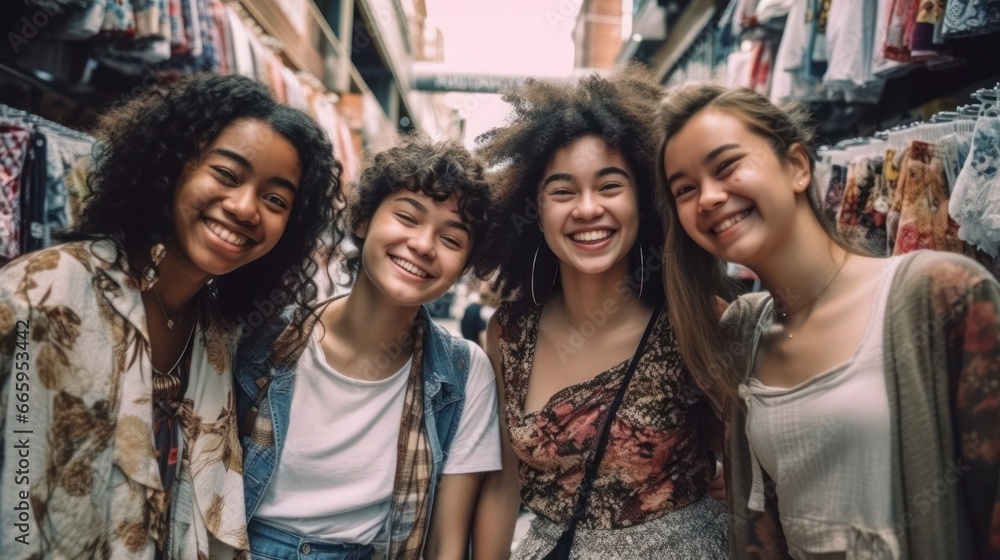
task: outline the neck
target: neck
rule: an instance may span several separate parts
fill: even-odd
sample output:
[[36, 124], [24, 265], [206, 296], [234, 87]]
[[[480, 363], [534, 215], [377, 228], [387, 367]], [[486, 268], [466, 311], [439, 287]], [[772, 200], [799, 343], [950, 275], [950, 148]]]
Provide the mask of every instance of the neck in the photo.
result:
[[807, 215], [797, 221], [791, 232], [782, 238], [786, 240], [783, 245], [773, 247], [764, 258], [748, 266], [760, 277], [763, 286], [774, 296], [776, 306], [782, 306], [791, 313], [810, 305], [819, 293], [827, 288], [847, 256], [847, 252], [832, 240], [809, 209]]
[[[562, 304], [566, 317], [570, 324], [580, 324], [591, 319], [598, 312], [607, 316], [607, 325], [612, 326], [626, 323], [634, 314], [630, 312], [645, 307], [638, 297], [638, 278], [633, 288], [627, 257], [604, 273], [596, 274], [586, 274], [561, 264], [560, 273], [562, 292]], [[623, 310], [627, 313], [618, 313], [617, 310]]]
[[398, 305], [387, 300], [362, 269], [351, 292], [340, 301], [334, 302], [328, 316], [324, 318], [324, 325], [339, 341], [338, 348], [350, 349], [352, 356], [342, 356], [342, 361], [349, 364], [359, 360], [370, 359], [388, 352], [390, 361], [401, 354], [409, 354], [413, 346], [414, 321], [420, 306], [411, 307]]
[[189, 263], [179, 257], [176, 249], [168, 245], [166, 255], [157, 267], [159, 273], [157, 282], [155, 284], [155, 293], [167, 314], [172, 315], [177, 313], [184, 309], [188, 304], [207, 283], [212, 278], [201, 271], [197, 270]]

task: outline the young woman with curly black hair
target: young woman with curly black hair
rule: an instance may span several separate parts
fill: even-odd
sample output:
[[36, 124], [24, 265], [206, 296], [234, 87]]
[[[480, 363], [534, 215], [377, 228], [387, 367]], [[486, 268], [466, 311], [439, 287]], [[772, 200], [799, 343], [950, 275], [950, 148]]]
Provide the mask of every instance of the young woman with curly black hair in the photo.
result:
[[378, 553], [395, 560], [465, 558], [471, 520], [482, 473], [500, 468], [496, 389], [490, 361], [479, 347], [446, 331], [432, 322], [424, 306], [446, 293], [463, 272], [482, 261], [491, 197], [481, 164], [457, 143], [434, 143], [417, 136], [374, 156], [355, 185], [347, 222], [357, 251], [347, 257], [347, 268], [356, 279], [350, 293], [320, 302], [302, 334], [273, 323], [273, 336], [258, 335], [240, 346], [237, 356], [238, 403], [247, 420], [244, 433], [247, 508], [251, 554], [256, 558], [289, 558], [312, 553], [324, 558], [369, 558]]
[[[728, 553], [724, 508], [706, 494], [714, 461], [708, 449], [706, 422], [716, 421], [683, 362], [673, 334], [672, 315], [662, 309], [664, 294], [660, 271], [663, 229], [654, 204], [653, 164], [660, 137], [651, 118], [663, 92], [644, 69], [630, 66], [606, 77], [591, 76], [570, 84], [531, 81], [505, 98], [515, 109], [509, 124], [485, 134], [479, 154], [499, 170], [497, 180], [507, 207], [495, 221], [500, 225], [486, 251], [491, 260], [480, 274], [497, 273], [496, 289], [507, 299], [493, 316], [487, 328], [487, 351], [494, 365], [502, 403], [503, 471], [487, 476], [478, 508], [474, 538], [476, 557], [507, 558], [515, 521], [521, 501], [537, 516], [513, 557], [538, 559], [552, 551], [574, 516], [578, 521], [572, 544], [572, 558], [722, 558]], [[594, 454], [605, 422], [611, 422], [610, 435], [583, 511], [577, 507], [586, 463]], [[624, 384], [634, 354], [638, 356], [634, 376], [624, 390], [619, 411], [612, 417], [610, 407]], [[645, 328], [651, 335], [641, 347]]]
[[247, 549], [240, 450], [230, 368], [240, 323], [253, 325], [253, 313], [287, 303], [309, 301], [314, 291], [307, 279], [318, 236], [333, 224], [334, 199], [339, 196], [339, 166], [322, 131], [308, 115], [277, 103], [265, 87], [243, 76], [196, 77], [137, 97], [101, 119], [89, 184], [93, 192], [79, 224], [65, 235], [66, 244], [23, 256], [0, 271], [0, 409], [4, 432], [2, 493], [6, 506], [0, 514], [6, 558], [50, 557], [135, 559], [229, 557]]

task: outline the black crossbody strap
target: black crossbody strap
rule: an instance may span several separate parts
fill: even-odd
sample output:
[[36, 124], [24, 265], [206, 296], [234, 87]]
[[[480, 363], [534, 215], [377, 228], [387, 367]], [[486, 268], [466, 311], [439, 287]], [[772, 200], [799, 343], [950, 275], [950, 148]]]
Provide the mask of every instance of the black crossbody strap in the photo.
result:
[[575, 525], [582, 516], [590, 496], [593, 482], [596, 478], [598, 468], [603, 457], [609, 437], [611, 425], [612, 425], [648, 340], [663, 308], [663, 304], [659, 304], [654, 310], [626, 372], [625, 376], [613, 402], [609, 409], [594, 453], [587, 461], [578, 499], [568, 526], [567, 531], [575, 530]]

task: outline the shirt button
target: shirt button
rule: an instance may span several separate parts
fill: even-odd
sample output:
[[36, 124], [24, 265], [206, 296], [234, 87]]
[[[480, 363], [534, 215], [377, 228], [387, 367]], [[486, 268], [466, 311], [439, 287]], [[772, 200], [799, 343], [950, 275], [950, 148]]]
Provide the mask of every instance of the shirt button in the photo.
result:
[[302, 554], [307, 555], [309, 555], [311, 551], [311, 546], [307, 543], [302, 546]]

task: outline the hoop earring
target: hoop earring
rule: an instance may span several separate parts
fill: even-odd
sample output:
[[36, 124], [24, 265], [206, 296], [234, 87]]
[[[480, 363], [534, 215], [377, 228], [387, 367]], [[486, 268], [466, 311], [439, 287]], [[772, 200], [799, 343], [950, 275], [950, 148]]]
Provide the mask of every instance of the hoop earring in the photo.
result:
[[640, 252], [640, 286], [638, 294], [638, 299], [641, 299], [642, 294], [644, 285], [645, 266], [644, 265], [644, 255], [642, 247], [640, 242], [639, 246]]
[[[534, 254], [531, 272], [530, 284], [532, 300], [536, 306], [540, 305], [535, 292], [535, 271], [537, 263], [537, 259], [540, 248], [544, 240], [540, 240], [538, 245]], [[546, 295], [550, 293], [555, 284], [558, 271], [553, 277], [552, 283]]]

